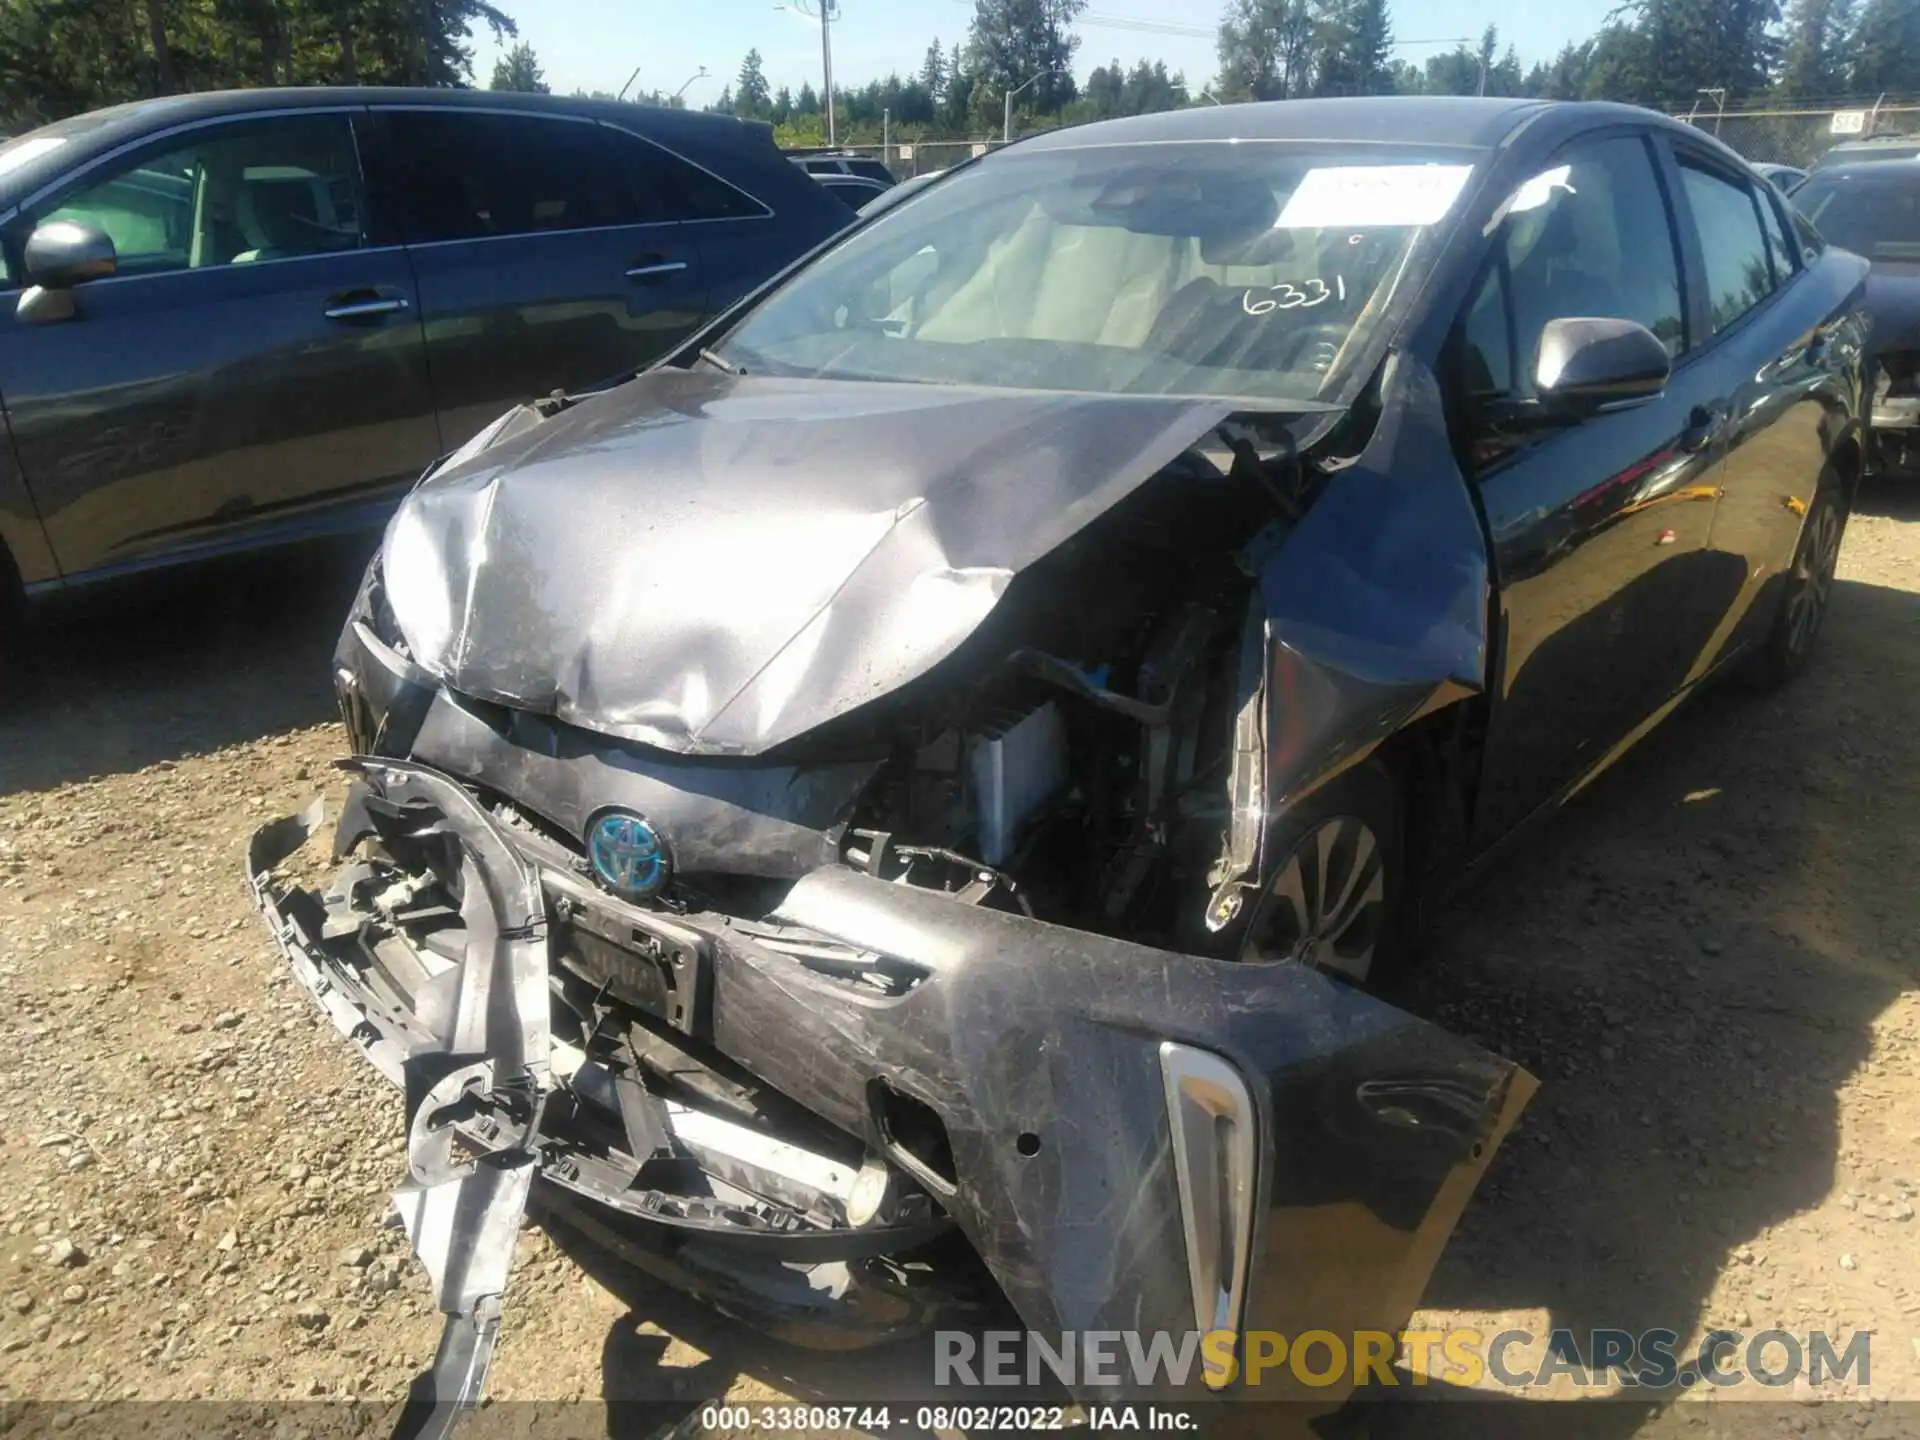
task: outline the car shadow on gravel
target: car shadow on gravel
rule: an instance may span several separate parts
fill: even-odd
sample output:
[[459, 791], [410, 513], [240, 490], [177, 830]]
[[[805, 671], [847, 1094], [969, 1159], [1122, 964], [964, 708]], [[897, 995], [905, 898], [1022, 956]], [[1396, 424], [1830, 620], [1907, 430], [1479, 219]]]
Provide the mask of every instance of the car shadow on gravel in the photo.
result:
[[[1528, 1066], [1543, 1082], [1539, 1096], [1499, 1156], [1428, 1289], [1424, 1307], [1465, 1324], [1565, 1328], [1588, 1359], [1594, 1329], [1677, 1331], [1683, 1371], [1688, 1335], [1719, 1325], [1749, 1335], [1768, 1328], [1846, 1330], [1864, 1322], [1817, 1279], [1839, 1267], [1838, 1248], [1773, 1270], [1769, 1229], [1820, 1202], [1838, 1185], [1873, 1191], [1895, 1185], [1871, 1156], [1841, 1154], [1838, 1092], [1873, 1056], [1873, 1021], [1920, 973], [1920, 890], [1910, 884], [1920, 845], [1894, 780], [1920, 771], [1920, 595], [1842, 580], [1814, 663], [1791, 689], [1775, 697], [1719, 689], [1684, 710], [1442, 918], [1435, 952], [1401, 997], [1411, 1008]], [[1488, 1404], [1369, 1406], [1371, 1436], [1618, 1436], [1664, 1432], [1679, 1420], [1640, 1400], [1553, 1404], [1490, 1397]], [[1739, 1407], [1757, 1427], [1779, 1422], [1780, 1406]]]
[[1856, 497], [1854, 509], [1860, 513], [1907, 521], [1920, 520], [1920, 476], [1870, 477], [1863, 482]]
[[300, 546], [121, 581], [51, 600], [36, 619], [32, 641], [0, 704], [0, 794], [43, 790], [105, 774], [123, 773], [333, 718], [329, 657], [375, 539], [361, 537]]

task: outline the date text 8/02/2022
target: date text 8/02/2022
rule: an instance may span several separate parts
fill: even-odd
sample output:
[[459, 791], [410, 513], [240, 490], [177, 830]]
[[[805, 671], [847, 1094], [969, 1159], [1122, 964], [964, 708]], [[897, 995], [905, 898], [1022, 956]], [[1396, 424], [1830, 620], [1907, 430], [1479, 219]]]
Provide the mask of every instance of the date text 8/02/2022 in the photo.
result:
[[1200, 1380], [1215, 1390], [1294, 1384], [1310, 1387], [1401, 1387], [1396, 1365], [1410, 1372], [1410, 1384], [1531, 1389], [1568, 1385], [1578, 1389], [1671, 1390], [1704, 1384], [1721, 1390], [1748, 1383], [1771, 1390], [1803, 1382], [1814, 1387], [1850, 1380], [1863, 1391], [1871, 1388], [1871, 1331], [1795, 1333], [1779, 1329], [1708, 1332], [1689, 1350], [1675, 1330], [1594, 1329], [1580, 1345], [1571, 1330], [1557, 1328], [1544, 1336], [1530, 1330], [1456, 1327], [1399, 1331], [1362, 1330], [1346, 1337], [1324, 1328], [1289, 1336], [1270, 1331], [1153, 1332], [1111, 1331], [1066, 1332], [1052, 1338], [1022, 1331], [936, 1332], [933, 1383], [960, 1388], [1041, 1384], [1149, 1388], [1158, 1384], [1187, 1385], [1198, 1363]]

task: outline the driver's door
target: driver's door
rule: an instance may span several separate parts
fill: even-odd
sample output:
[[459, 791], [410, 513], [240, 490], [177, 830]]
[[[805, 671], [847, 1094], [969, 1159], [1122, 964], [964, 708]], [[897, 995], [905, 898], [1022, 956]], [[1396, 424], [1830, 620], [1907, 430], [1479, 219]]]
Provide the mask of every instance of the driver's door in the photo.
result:
[[[1490, 528], [1498, 587], [1491, 722], [1475, 838], [1486, 844], [1621, 752], [1677, 694], [1743, 578], [1738, 561], [1728, 571], [1708, 547], [1733, 381], [1683, 306], [1683, 254], [1668, 192], [1671, 167], [1646, 136], [1621, 132], [1577, 142], [1520, 192], [1503, 223], [1481, 283], [1458, 323], [1454, 352], [1477, 484]], [[1539, 334], [1548, 319], [1598, 315], [1637, 321], [1670, 344], [1676, 368], [1662, 397], [1559, 429], [1509, 430], [1494, 420], [1503, 402], [1530, 397]]]

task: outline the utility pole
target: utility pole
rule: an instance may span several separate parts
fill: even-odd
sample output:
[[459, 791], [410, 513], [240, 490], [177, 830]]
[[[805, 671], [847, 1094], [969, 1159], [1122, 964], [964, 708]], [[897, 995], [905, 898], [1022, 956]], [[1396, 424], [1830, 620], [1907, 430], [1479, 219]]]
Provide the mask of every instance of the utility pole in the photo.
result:
[[836, 131], [834, 87], [831, 57], [830, 30], [834, 0], [817, 0], [820, 12], [824, 83], [824, 102], [828, 143], [830, 147], [836, 144]]
[[1698, 93], [1713, 99], [1716, 105], [1716, 113], [1713, 129], [1713, 133], [1718, 136], [1720, 128], [1720, 119], [1723, 114], [1728, 92], [1724, 88], [1716, 87], [1701, 87]]
[[788, 0], [788, 3], [776, 5], [772, 8], [788, 10], [809, 19], [818, 18], [821, 29], [824, 89], [823, 98], [828, 147], [834, 147], [837, 142], [829, 24], [840, 18], [837, 13], [838, 0]]

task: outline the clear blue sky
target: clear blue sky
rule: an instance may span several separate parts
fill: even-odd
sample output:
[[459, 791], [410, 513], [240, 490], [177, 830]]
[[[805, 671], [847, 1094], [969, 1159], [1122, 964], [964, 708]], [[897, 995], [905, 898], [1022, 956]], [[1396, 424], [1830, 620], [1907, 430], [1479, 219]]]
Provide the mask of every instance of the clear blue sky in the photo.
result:
[[[690, 103], [708, 103], [733, 78], [747, 49], [759, 48], [771, 86], [821, 84], [819, 25], [777, 8], [772, 0], [499, 0], [534, 48], [555, 91], [619, 89], [639, 65], [638, 89], [675, 90], [703, 65], [714, 75], [687, 88]], [[1161, 59], [1197, 89], [1215, 70], [1214, 32], [1222, 6], [1219, 0], [1093, 0], [1078, 27], [1082, 42], [1075, 65], [1080, 75], [1109, 60]], [[1476, 35], [1491, 21], [1527, 64], [1550, 57], [1566, 41], [1591, 34], [1620, 0], [1399, 0], [1393, 5], [1395, 38], [1406, 41]], [[973, 0], [840, 0], [841, 18], [833, 28], [835, 78], [840, 85], [858, 85], [894, 70], [904, 75], [917, 71], [929, 42], [937, 37], [946, 45], [965, 36]], [[500, 49], [484, 29], [475, 36], [475, 79], [484, 86]], [[1448, 46], [1406, 45], [1396, 54], [1415, 61]]]

